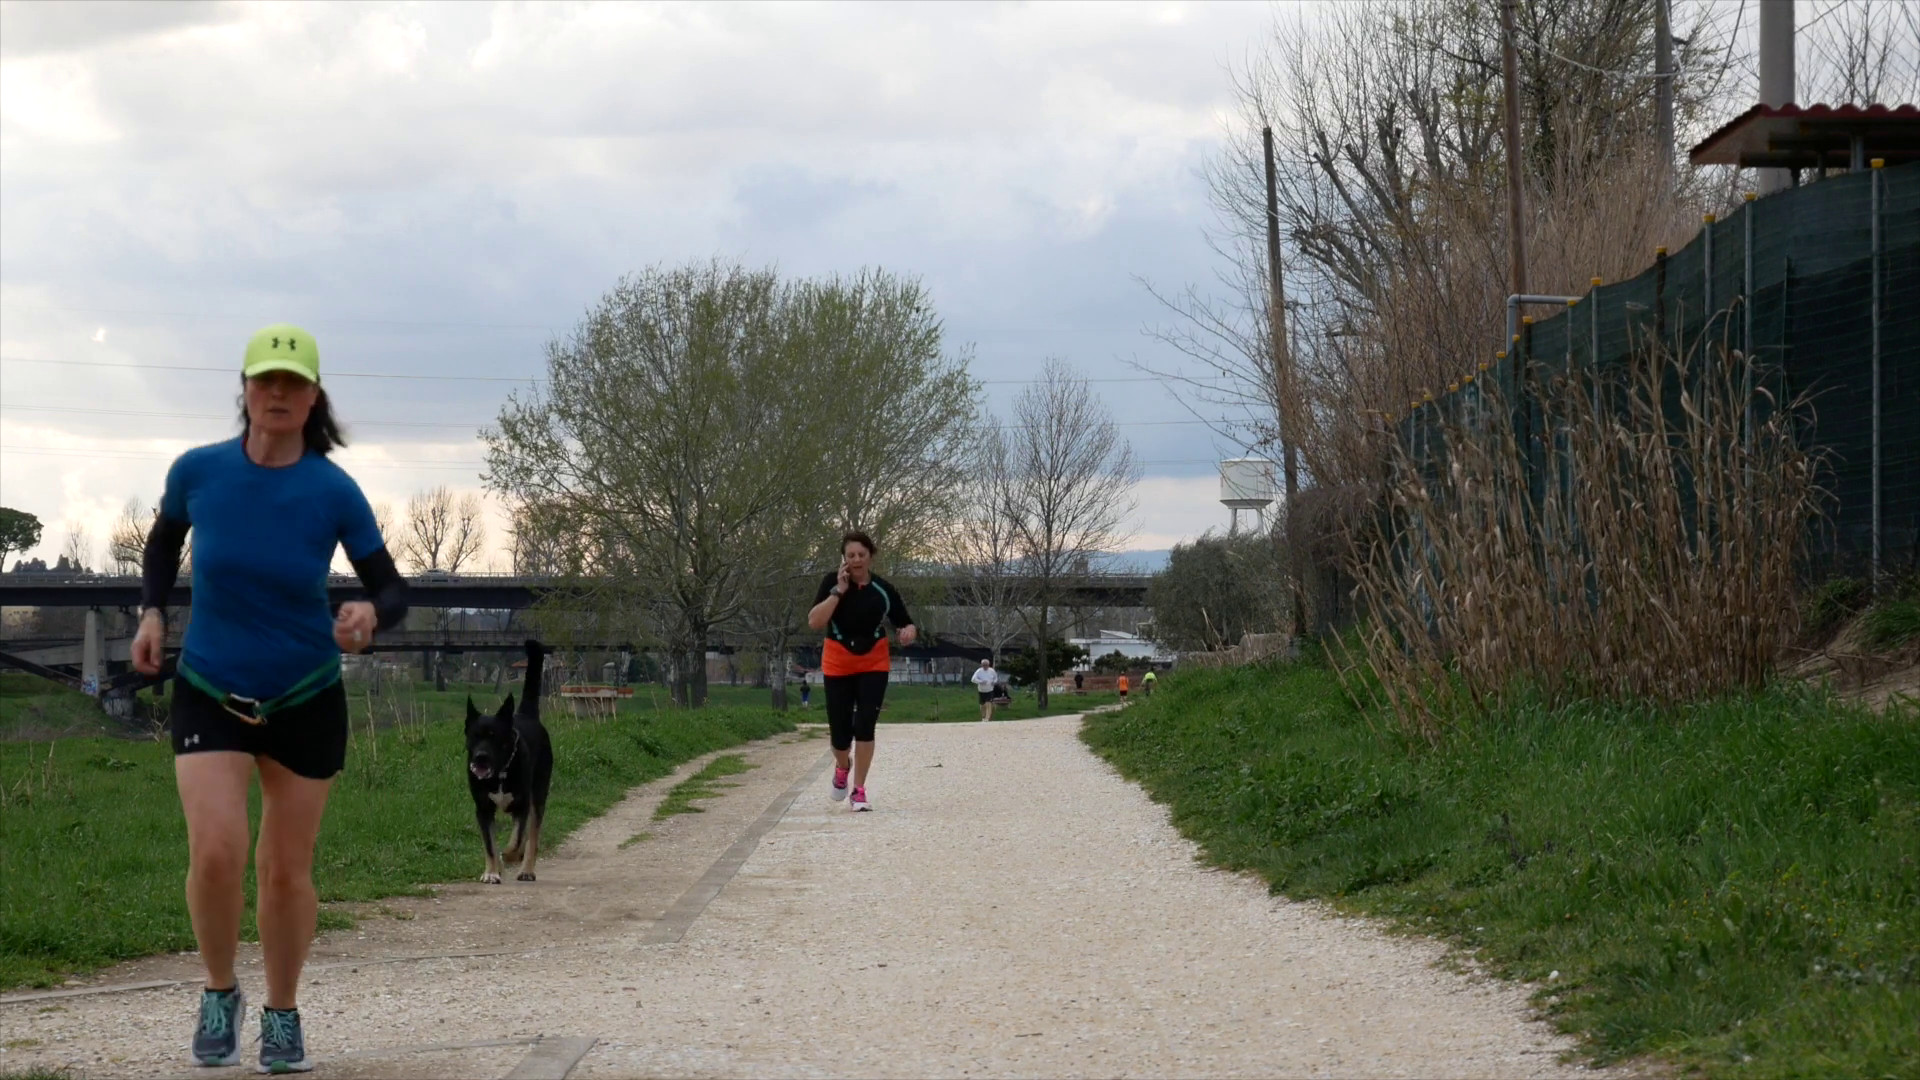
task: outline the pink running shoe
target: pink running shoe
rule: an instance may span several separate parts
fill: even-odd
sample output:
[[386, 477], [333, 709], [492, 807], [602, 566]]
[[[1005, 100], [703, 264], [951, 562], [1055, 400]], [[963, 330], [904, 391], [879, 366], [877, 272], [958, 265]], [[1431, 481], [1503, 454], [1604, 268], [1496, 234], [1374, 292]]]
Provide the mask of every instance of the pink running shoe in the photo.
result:
[[864, 787], [853, 788], [850, 804], [850, 811], [868, 811], [872, 809], [867, 800]]
[[834, 800], [838, 801], [846, 798], [849, 790], [849, 770], [836, 767], [833, 772], [831, 795]]

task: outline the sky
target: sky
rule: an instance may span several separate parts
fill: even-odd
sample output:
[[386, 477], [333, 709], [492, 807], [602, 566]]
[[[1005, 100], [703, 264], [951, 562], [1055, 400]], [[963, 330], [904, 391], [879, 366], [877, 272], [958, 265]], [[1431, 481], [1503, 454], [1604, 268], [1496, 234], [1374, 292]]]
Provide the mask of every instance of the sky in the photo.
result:
[[[1167, 321], [1146, 290], [1210, 284], [1218, 262], [1205, 237], [1214, 220], [1199, 171], [1229, 130], [1229, 69], [1259, 45], [1276, 12], [1265, 4], [332, 4], [20, 3], [0, 3], [0, 504], [35, 513], [46, 526], [37, 554], [51, 562], [77, 528], [96, 553], [129, 497], [151, 506], [174, 454], [233, 435], [239, 354], [252, 329], [285, 320], [315, 333], [327, 386], [352, 441], [339, 459], [374, 501], [396, 505], [429, 486], [481, 490], [481, 427], [543, 371], [543, 349], [625, 272], [717, 257], [803, 276], [881, 267], [923, 279], [945, 321], [949, 348], [970, 345], [989, 409], [1001, 413], [1046, 357], [1064, 358], [1090, 379], [1143, 465], [1127, 549], [1158, 549], [1227, 525], [1214, 462], [1240, 453], [1140, 368], [1180, 369], [1180, 357], [1144, 331]], [[495, 511], [487, 562], [506, 570], [503, 523]]]

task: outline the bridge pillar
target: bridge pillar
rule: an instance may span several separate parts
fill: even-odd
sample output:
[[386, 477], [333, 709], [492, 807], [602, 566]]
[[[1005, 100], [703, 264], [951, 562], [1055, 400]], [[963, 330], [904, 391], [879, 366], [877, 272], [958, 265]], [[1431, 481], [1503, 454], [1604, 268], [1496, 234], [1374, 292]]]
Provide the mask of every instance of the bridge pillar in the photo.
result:
[[82, 688], [85, 693], [98, 698], [104, 681], [106, 653], [105, 624], [100, 607], [88, 607], [85, 618], [85, 632], [82, 651]]

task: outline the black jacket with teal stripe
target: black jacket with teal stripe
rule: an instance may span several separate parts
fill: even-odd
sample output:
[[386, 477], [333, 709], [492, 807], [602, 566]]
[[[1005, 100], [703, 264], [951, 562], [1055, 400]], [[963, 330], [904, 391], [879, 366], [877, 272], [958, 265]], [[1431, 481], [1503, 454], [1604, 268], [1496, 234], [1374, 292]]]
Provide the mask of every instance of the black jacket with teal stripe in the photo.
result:
[[[882, 623], [889, 623], [896, 629], [911, 625], [913, 620], [903, 599], [893, 585], [878, 575], [871, 575], [867, 586], [850, 585], [848, 592], [840, 598], [828, 625], [827, 636], [855, 655], [867, 654], [883, 637]], [[825, 601], [837, 583], [837, 572], [825, 575], [817, 591], [815, 604]]]

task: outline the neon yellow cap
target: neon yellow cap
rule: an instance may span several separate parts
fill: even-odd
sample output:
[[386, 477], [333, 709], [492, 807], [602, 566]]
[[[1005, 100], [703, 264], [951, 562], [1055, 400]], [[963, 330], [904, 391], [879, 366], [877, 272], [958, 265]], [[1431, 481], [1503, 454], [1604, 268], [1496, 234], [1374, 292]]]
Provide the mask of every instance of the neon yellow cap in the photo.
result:
[[256, 332], [249, 341], [244, 354], [243, 376], [250, 378], [272, 371], [287, 371], [297, 374], [314, 383], [320, 382], [318, 349], [312, 335], [292, 324], [273, 324]]

